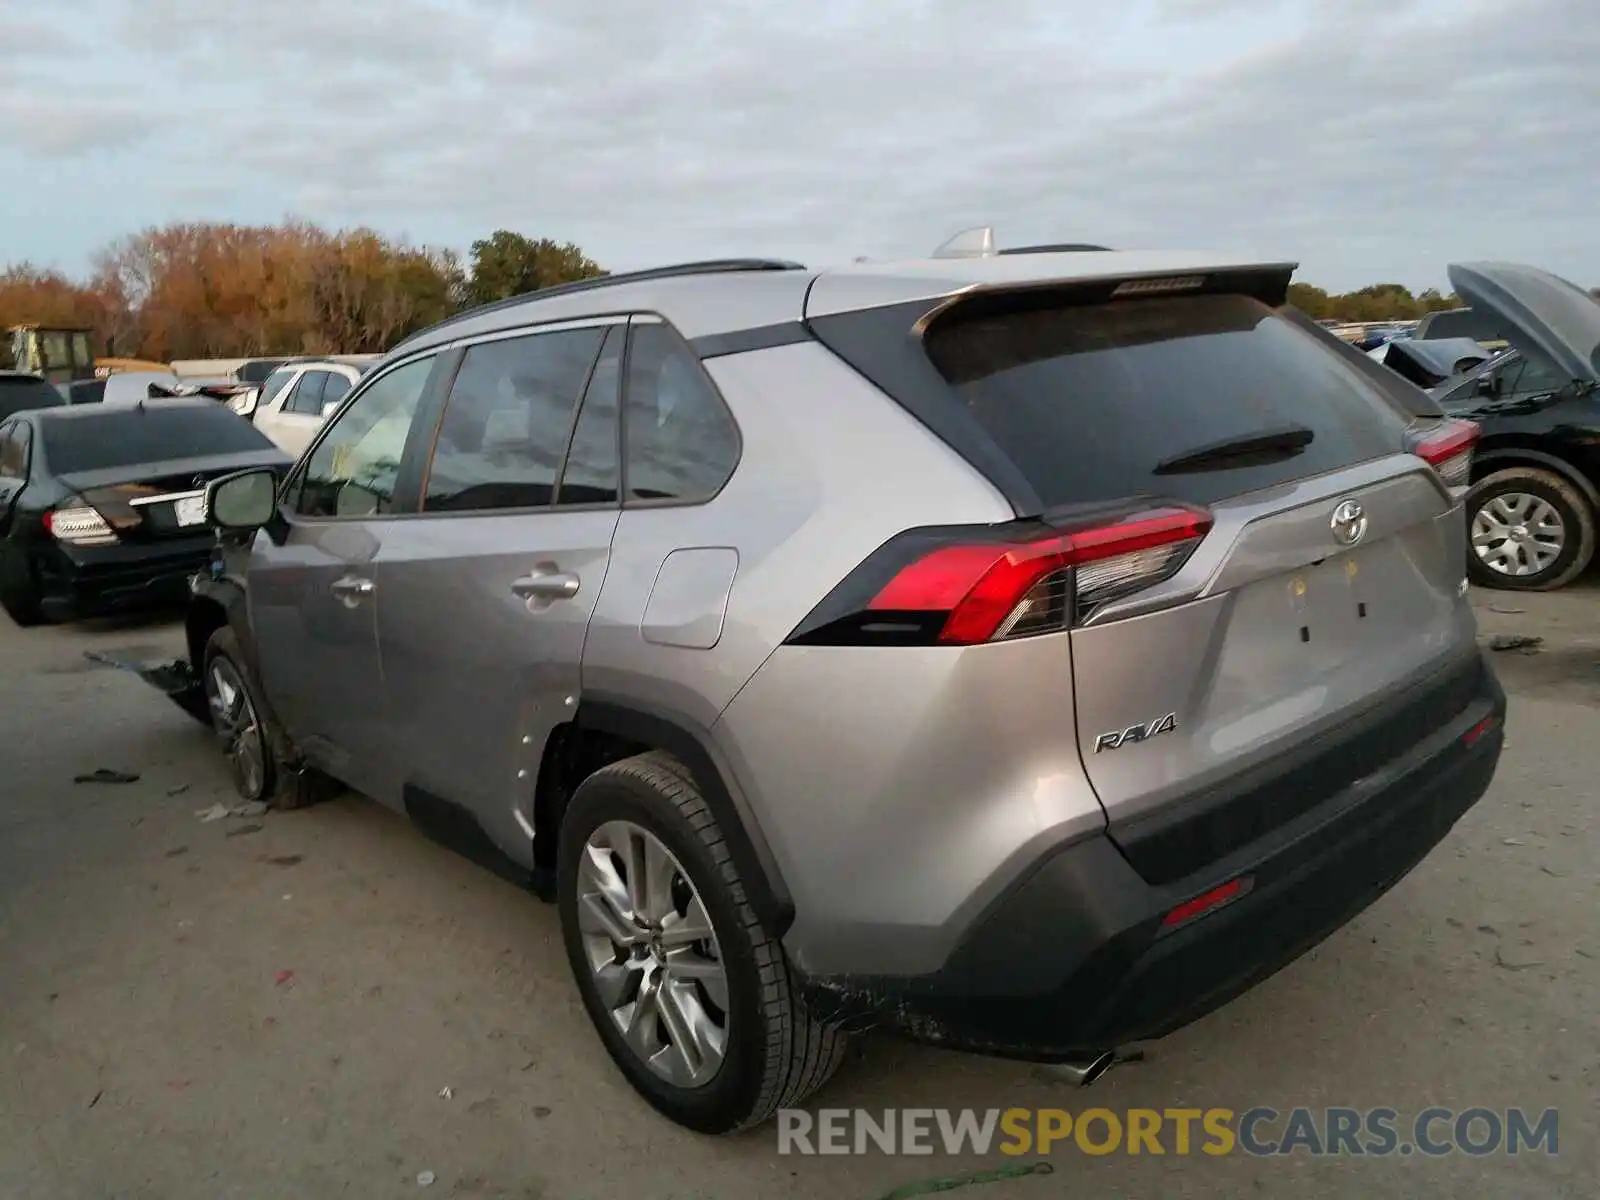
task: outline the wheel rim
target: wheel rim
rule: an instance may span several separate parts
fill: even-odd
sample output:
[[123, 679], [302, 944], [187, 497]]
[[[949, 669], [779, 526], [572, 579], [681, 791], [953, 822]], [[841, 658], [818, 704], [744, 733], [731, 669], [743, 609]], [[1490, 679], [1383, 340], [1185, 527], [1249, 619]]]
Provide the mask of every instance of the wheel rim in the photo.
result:
[[715, 1076], [725, 1058], [728, 1027], [728, 984], [715, 933], [697, 889], [671, 851], [654, 834], [633, 822], [618, 820], [602, 824], [587, 838], [579, 871], [578, 924], [596, 992], [629, 1048], [655, 1075], [681, 1088], [701, 1087]]
[[248, 800], [260, 799], [265, 784], [265, 745], [263, 731], [251, 698], [237, 669], [226, 659], [219, 658], [212, 663], [206, 675], [206, 692], [214, 729], [222, 743], [225, 756], [237, 791]]
[[1516, 577], [1537, 575], [1547, 570], [1557, 561], [1566, 545], [1567, 529], [1559, 510], [1547, 500], [1529, 493], [1507, 492], [1493, 497], [1480, 506], [1474, 515], [1470, 532], [1473, 551], [1482, 565], [1497, 574]]

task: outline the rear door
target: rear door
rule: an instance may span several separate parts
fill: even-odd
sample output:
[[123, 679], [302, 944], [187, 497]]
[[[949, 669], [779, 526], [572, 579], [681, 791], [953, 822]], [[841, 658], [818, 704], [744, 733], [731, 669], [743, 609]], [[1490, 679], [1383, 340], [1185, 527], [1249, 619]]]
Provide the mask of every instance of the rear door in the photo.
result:
[[[1034, 306], [949, 324], [929, 336], [928, 352], [978, 421], [1037, 491], [1047, 511], [1068, 513], [1141, 495], [1209, 509], [1214, 524], [1182, 569], [1164, 582], [1081, 613], [1071, 638], [1079, 743], [1090, 778], [1118, 833], [1170, 803], [1208, 792], [1288, 752], [1338, 734], [1348, 720], [1402, 696], [1476, 654], [1473, 622], [1465, 598], [1463, 514], [1430, 466], [1406, 452], [1407, 416], [1311, 333], [1252, 297], [1201, 295], [1074, 307]], [[1450, 715], [1423, 706], [1395, 718], [1419, 736]], [[1147, 873], [1184, 872], [1181, 853]]]
[[259, 668], [269, 702], [310, 762], [383, 803], [398, 805], [401, 774], [395, 751], [394, 720], [378, 655], [376, 561], [385, 544], [406, 522], [397, 519], [408, 505], [399, 488], [411, 446], [427, 447], [432, 431], [417, 420], [436, 371], [436, 356], [428, 355], [395, 366], [373, 380], [330, 425], [291, 478], [281, 505], [287, 527], [278, 538], [261, 535], [253, 541], [247, 581]]
[[321, 427], [325, 388], [331, 374], [324, 369], [304, 369], [280, 394], [273, 403], [258, 411], [257, 424], [273, 441], [288, 453], [296, 457], [303, 453]]
[[377, 570], [379, 638], [394, 717], [393, 753], [414, 789], [407, 798], [420, 820], [433, 816], [418, 806], [441, 802], [466, 811], [502, 852], [526, 867], [532, 865], [532, 798], [544, 747], [554, 727], [574, 716], [585, 635], [606, 574], [618, 517], [618, 386], [626, 325], [620, 320], [543, 329], [469, 344], [446, 404], [424, 481], [421, 516], [395, 525], [385, 540]]

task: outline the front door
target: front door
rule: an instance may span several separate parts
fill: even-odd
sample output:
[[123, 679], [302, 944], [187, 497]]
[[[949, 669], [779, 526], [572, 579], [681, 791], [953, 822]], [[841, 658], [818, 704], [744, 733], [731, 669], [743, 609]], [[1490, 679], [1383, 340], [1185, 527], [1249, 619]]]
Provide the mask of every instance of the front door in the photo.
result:
[[390, 737], [390, 712], [380, 663], [377, 624], [376, 559], [397, 528], [396, 489], [406, 444], [435, 364], [432, 356], [404, 363], [375, 378], [329, 428], [291, 480], [283, 499], [286, 528], [276, 539], [263, 532], [255, 538], [248, 573], [248, 590], [262, 682], [273, 710], [307, 760], [343, 782], [389, 805], [399, 804], [399, 777]]
[[620, 322], [574, 326], [479, 342], [467, 348], [443, 413], [422, 491], [422, 514], [388, 530], [377, 570], [379, 636], [390, 699], [413, 796], [464, 811], [502, 852], [524, 867], [532, 864], [532, 801], [542, 754], [553, 729], [576, 714], [584, 638], [605, 576], [618, 517], [618, 381], [625, 327]]

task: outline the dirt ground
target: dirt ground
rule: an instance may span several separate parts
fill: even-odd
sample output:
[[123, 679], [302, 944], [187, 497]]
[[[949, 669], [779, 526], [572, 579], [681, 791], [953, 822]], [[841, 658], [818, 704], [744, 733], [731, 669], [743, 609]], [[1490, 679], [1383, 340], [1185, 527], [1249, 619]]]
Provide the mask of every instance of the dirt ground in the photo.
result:
[[[778, 1197], [877, 1200], [901, 1186], [1009, 1160], [778, 1156], [774, 1129], [713, 1141], [672, 1128], [637, 1100], [603, 1054], [568, 978], [554, 910], [425, 840], [400, 819], [356, 796], [298, 813], [202, 822], [196, 812], [233, 799], [208, 735], [131, 675], [87, 663], [88, 648], [156, 659], [179, 645], [174, 628], [148, 622], [22, 631], [0, 622], [0, 1199], [13, 1200], [383, 1197]], [[1411, 1116], [1428, 1106], [1560, 1109], [1559, 1155], [1349, 1158], [1052, 1154], [1053, 1174], [970, 1185], [974, 1200], [1061, 1196], [1594, 1197], [1600, 1190], [1594, 1119], [1600, 1111], [1600, 723], [1600, 587], [1592, 583], [1552, 596], [1479, 595], [1485, 633], [1542, 636], [1539, 647], [1493, 655], [1512, 696], [1508, 746], [1494, 789], [1422, 866], [1352, 925], [1251, 993], [1081, 1092], [1034, 1069], [870, 1038], [814, 1106], [917, 1107], [1391, 1107]], [[74, 783], [74, 775], [104, 767], [140, 774], [130, 785]]]

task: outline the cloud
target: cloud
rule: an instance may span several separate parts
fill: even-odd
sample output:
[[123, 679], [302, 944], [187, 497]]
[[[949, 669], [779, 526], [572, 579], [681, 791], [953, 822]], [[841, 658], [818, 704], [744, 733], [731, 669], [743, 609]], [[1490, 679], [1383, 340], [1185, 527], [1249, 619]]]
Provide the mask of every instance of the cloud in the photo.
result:
[[48, 49], [0, 93], [0, 115], [37, 100], [31, 123], [4, 120], [0, 140], [31, 161], [102, 153], [118, 138], [143, 137], [141, 153], [162, 168], [143, 206], [191, 218], [294, 211], [330, 223], [363, 223], [458, 247], [500, 225], [577, 242], [614, 269], [719, 253], [769, 253], [819, 262], [926, 252], [960, 226], [992, 221], [1006, 242], [1085, 239], [1116, 245], [1200, 245], [1300, 258], [1304, 277], [1340, 288], [1383, 278], [1437, 286], [1450, 258], [1517, 257], [1600, 282], [1600, 255], [1591, 232], [1589, 147], [1600, 144], [1592, 65], [1600, 59], [1600, 24], [1585, 19], [1589, 0], [1273, 0], [1132, 0], [1122, 6], [1030, 0], [814, 0], [804, 7], [735, 0], [689, 6], [594, 0], [273, 0], [96, 0], [95, 92], [64, 105]]

